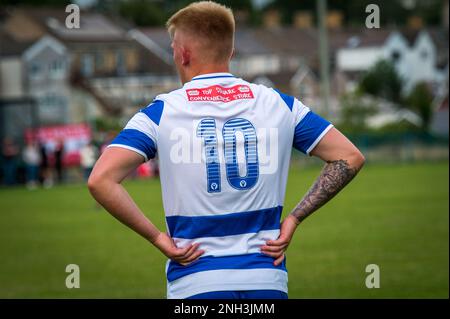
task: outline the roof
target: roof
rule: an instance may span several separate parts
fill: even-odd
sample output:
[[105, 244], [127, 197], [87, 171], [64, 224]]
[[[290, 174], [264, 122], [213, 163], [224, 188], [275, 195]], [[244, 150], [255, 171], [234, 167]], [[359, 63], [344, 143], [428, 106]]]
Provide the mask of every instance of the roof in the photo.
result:
[[394, 30], [387, 28], [378, 29], [356, 28], [346, 28], [348, 29], [337, 30], [333, 31], [333, 33], [329, 35], [330, 47], [334, 50], [341, 48], [373, 47], [382, 46], [385, 42], [389, 36]]
[[27, 48], [31, 46], [34, 41], [22, 42], [15, 41], [14, 39], [7, 34], [4, 30], [0, 29], [0, 56], [4, 57], [13, 56], [20, 56]]
[[278, 28], [267, 29], [263, 28], [252, 29], [253, 36], [263, 45], [275, 53], [282, 55], [288, 54], [289, 55], [300, 55], [309, 58], [317, 55], [318, 49], [317, 31], [314, 29], [300, 29], [292, 27], [282, 27]]
[[171, 52], [171, 40], [169, 35], [166, 29], [162, 27], [150, 27], [148, 28], [140, 28], [139, 31], [140, 31], [147, 36], [154, 42], [162, 49], [167, 53]]
[[253, 54], [257, 55], [264, 54], [270, 54], [274, 52], [269, 48], [261, 41], [255, 36], [254, 30], [247, 28], [238, 29], [235, 35], [235, 54], [237, 55], [244, 54], [242, 55]]
[[79, 29], [70, 29], [65, 27], [65, 23], [56, 18], [47, 18], [45, 22], [49, 30], [62, 39], [68, 41], [101, 41], [99, 42], [108, 41], [122, 41], [126, 40], [126, 32], [118, 26], [114, 24], [102, 15], [94, 13], [83, 13]]
[[10, 15], [18, 14], [23, 14], [46, 29], [50, 33], [63, 41], [93, 41], [97, 42], [114, 41], [126, 41], [126, 30], [117, 23], [113, 21], [104, 15], [97, 13], [85, 11], [80, 11], [80, 28], [76, 28], [70, 29], [65, 26], [65, 22], [68, 15], [62, 8], [50, 8], [42, 7], [38, 8], [26, 7], [20, 7], [10, 11]]

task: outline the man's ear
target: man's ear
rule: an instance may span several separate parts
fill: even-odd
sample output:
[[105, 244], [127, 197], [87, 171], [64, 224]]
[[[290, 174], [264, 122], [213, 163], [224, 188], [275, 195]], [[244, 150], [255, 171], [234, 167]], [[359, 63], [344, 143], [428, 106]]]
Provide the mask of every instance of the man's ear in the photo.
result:
[[187, 49], [183, 47], [182, 49], [181, 60], [182, 65], [185, 66], [189, 65], [191, 58], [191, 52]]

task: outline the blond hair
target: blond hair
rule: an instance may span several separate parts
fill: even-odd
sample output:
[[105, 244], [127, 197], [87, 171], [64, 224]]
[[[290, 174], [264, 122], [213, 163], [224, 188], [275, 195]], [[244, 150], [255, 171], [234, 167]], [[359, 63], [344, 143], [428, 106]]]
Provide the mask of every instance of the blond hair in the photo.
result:
[[214, 62], [224, 62], [230, 59], [234, 45], [235, 22], [232, 10], [220, 4], [210, 1], [201, 1], [195, 2], [180, 10], [170, 17], [166, 24], [169, 32], [172, 38], [176, 30], [181, 30], [197, 38], [208, 50], [208, 56], [212, 57]]

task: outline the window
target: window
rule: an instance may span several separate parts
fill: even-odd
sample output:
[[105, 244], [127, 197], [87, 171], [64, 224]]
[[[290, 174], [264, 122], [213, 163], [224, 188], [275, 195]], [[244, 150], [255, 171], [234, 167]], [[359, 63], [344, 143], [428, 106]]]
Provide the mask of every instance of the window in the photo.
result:
[[103, 52], [99, 51], [101, 52], [96, 52], [95, 59], [95, 65], [97, 70], [100, 70], [104, 68], [105, 61]]
[[63, 74], [64, 72], [64, 61], [61, 59], [57, 59], [55, 60], [51, 61], [49, 66], [50, 74], [53, 76], [59, 76]]
[[35, 61], [33, 61], [30, 66], [30, 75], [31, 77], [36, 78], [42, 75], [42, 66], [39, 62]]
[[394, 63], [397, 63], [401, 58], [401, 53], [397, 50], [396, 50], [392, 52], [391, 57]]
[[117, 74], [119, 75], [123, 75], [126, 73], [126, 69], [124, 53], [120, 50], [116, 52], [116, 66]]
[[38, 98], [39, 116], [41, 121], [45, 124], [55, 124], [62, 123], [66, 122], [68, 116], [68, 112], [67, 105], [68, 105], [67, 100], [64, 96], [53, 93], [48, 93]]
[[81, 58], [81, 72], [83, 76], [90, 76], [93, 74], [94, 68], [94, 63], [92, 55], [88, 54], [83, 54]]
[[421, 51], [420, 55], [423, 60], [426, 60], [428, 57], [428, 51], [424, 49], [424, 50]]

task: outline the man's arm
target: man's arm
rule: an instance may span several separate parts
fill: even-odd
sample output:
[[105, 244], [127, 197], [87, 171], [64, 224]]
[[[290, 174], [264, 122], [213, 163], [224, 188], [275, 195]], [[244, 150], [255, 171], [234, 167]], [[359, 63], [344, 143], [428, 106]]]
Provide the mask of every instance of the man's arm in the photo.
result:
[[286, 217], [281, 226], [280, 235], [278, 239], [274, 241], [267, 241], [265, 246], [261, 246], [261, 251], [266, 254], [276, 258], [274, 264], [279, 265], [284, 258], [284, 252], [287, 248], [297, 226], [306, 218], [330, 200], [350, 182], [356, 175], [362, 167], [365, 161], [364, 157], [358, 149], [341, 133], [337, 129], [333, 128], [327, 133], [313, 150], [310, 155], [318, 157], [325, 161], [326, 163], [321, 173], [313, 185], [308, 192], [290, 214]]
[[97, 162], [88, 181], [88, 187], [93, 197], [113, 216], [149, 241], [154, 245], [169, 258], [183, 265], [189, 264], [199, 258], [203, 251], [198, 249], [198, 244], [194, 244], [183, 248], [177, 248], [172, 239], [165, 233], [159, 231], [142, 212], [121, 184], [126, 176], [143, 162], [142, 156], [130, 150], [116, 147], [112, 147], [106, 149]]
[[335, 129], [331, 129], [313, 150], [310, 155], [318, 157], [327, 162], [318, 178], [305, 196], [291, 213], [296, 218], [298, 225], [307, 217], [318, 209], [331, 199], [352, 180], [363, 166], [365, 159], [359, 150], [341, 133]]

